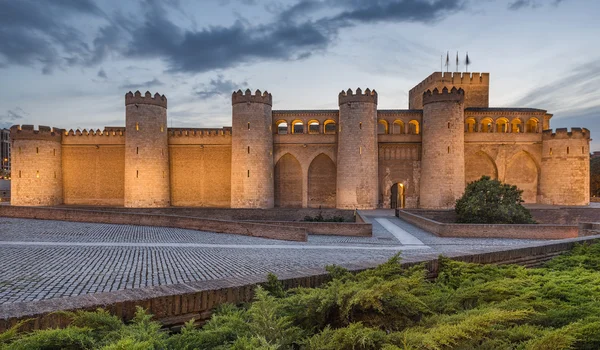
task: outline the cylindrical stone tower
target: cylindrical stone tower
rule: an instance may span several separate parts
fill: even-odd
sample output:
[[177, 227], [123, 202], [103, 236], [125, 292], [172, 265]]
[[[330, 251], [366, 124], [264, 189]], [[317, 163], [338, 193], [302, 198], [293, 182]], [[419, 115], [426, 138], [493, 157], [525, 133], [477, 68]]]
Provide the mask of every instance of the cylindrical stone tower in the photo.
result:
[[273, 149], [272, 112], [272, 95], [266, 91], [262, 95], [259, 89], [253, 95], [249, 89], [243, 93], [240, 89], [232, 94], [232, 154], [231, 177], [231, 208], [274, 208]]
[[355, 94], [349, 88], [347, 92], [343, 91], [339, 94], [339, 122], [337, 160], [337, 185], [336, 204], [337, 208], [350, 209], [372, 209], [377, 207], [378, 201], [378, 155], [377, 132], [377, 108], [378, 96], [375, 90], [366, 89], [364, 95], [360, 87]]
[[20, 206], [51, 206], [63, 204], [62, 159], [61, 147], [62, 135], [62, 130], [41, 125], [37, 131], [31, 124], [22, 126], [12, 126], [10, 130], [12, 171], [11, 176], [11, 205]]
[[421, 178], [420, 189], [419, 208], [444, 209], [454, 208], [456, 200], [464, 193], [465, 183], [464, 136], [464, 90], [454, 88], [450, 91], [444, 87], [441, 93], [436, 88], [432, 91], [428, 90], [423, 95], [422, 142]]
[[590, 154], [590, 130], [583, 128], [571, 128], [571, 133], [565, 128], [558, 128], [554, 134], [551, 130], [544, 130], [542, 137], [542, 156], [540, 176], [540, 202], [544, 204], [559, 205], [588, 205], [590, 201]]
[[149, 91], [143, 96], [137, 90], [135, 94], [129, 92], [125, 95], [126, 115], [125, 164], [124, 207], [165, 207], [170, 206], [170, 189], [167, 121], [167, 98], [156, 93], [153, 98]]

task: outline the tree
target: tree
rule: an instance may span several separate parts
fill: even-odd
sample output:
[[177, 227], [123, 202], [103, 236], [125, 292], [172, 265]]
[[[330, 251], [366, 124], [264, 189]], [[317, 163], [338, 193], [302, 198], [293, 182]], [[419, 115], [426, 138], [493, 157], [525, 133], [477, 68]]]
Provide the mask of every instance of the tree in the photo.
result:
[[590, 160], [590, 192], [592, 196], [600, 197], [600, 157], [598, 157]]
[[523, 201], [521, 195], [523, 191], [518, 189], [515, 185], [504, 184], [497, 180], [493, 180], [488, 176], [482, 176], [482, 178], [468, 184], [462, 197], [457, 200], [455, 210], [457, 214], [457, 222], [462, 223], [495, 224], [533, 224], [535, 223], [528, 209], [522, 206]]

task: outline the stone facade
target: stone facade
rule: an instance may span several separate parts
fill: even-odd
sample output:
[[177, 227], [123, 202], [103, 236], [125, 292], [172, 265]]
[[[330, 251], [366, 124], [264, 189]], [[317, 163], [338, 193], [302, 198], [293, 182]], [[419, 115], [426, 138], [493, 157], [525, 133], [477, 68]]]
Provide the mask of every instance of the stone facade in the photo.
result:
[[163, 95], [126, 94], [126, 127], [107, 127], [103, 130], [67, 131], [40, 126], [39, 131], [28, 125], [12, 127], [12, 205], [49, 205], [64, 204], [148, 207], [186, 206], [199, 207], [270, 208], [274, 207], [307, 208], [451, 208], [467, 183], [486, 175], [520, 187], [526, 202], [560, 205], [587, 205], [589, 201], [589, 150], [590, 134], [587, 129], [550, 130], [551, 115], [546, 110], [529, 108], [489, 108], [489, 73], [445, 73], [435, 72], [409, 91], [409, 110], [377, 110], [377, 93], [373, 90], [344, 91], [338, 95], [339, 110], [272, 110], [272, 95], [266, 92], [237, 91], [232, 94], [232, 126], [219, 129], [167, 128], [167, 100]]

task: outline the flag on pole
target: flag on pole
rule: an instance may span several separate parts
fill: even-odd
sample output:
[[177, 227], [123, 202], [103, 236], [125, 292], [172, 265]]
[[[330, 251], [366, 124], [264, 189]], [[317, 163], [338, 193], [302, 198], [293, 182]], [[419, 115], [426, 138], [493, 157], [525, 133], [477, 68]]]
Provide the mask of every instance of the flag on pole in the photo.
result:
[[449, 69], [449, 51], [447, 51], [446, 63], [445, 64], [447, 71], [448, 73]]
[[468, 51], [466, 54], [465, 64], [466, 66], [466, 71], [468, 74], [468, 67], [471, 62], [468, 55]]
[[459, 72], [459, 59], [458, 52], [457, 50], [456, 59], [456, 72]]

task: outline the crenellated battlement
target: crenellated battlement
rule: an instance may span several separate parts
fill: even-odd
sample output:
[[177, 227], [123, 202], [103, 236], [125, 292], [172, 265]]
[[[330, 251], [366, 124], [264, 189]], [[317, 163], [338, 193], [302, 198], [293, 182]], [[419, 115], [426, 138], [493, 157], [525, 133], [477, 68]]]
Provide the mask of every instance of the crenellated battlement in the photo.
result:
[[130, 91], [125, 94], [125, 105], [138, 104], [143, 104], [154, 105], [162, 107], [167, 108], [167, 99], [165, 95], [161, 95], [157, 92], [153, 97], [148, 90], [143, 97], [139, 90], [134, 93]]
[[590, 131], [586, 128], [580, 128], [572, 127], [570, 132], [567, 128], [557, 128], [554, 133], [552, 129], [544, 130], [542, 135], [542, 139], [545, 140], [573, 139], [585, 139], [590, 140]]
[[125, 134], [123, 129], [115, 130], [109, 130], [105, 129], [103, 130], [97, 129], [98, 130], [89, 129], [91, 130], [83, 129], [84, 130], [77, 129], [75, 130], [71, 129], [68, 131], [64, 130], [64, 136], [81, 136], [100, 137], [117, 136], [121, 137]]
[[267, 105], [272, 106], [272, 95], [265, 90], [262, 94], [260, 90], [256, 90], [253, 95], [249, 88], [243, 93], [241, 89], [232, 93], [232, 105], [249, 102], [256, 103], [262, 103]]
[[62, 138], [62, 129], [39, 125], [37, 131], [33, 125], [13, 125], [10, 129], [10, 138], [14, 140], [38, 140], [55, 141], [60, 142]]
[[226, 127], [222, 128], [189, 128], [191, 129], [183, 128], [168, 128], [169, 137], [193, 137], [197, 138], [202, 137], [210, 137], [227, 136], [231, 136], [231, 127]]
[[444, 87], [441, 92], [436, 88], [432, 90], [428, 90], [423, 93], [423, 105], [436, 102], [459, 102], [459, 103], [464, 101], [465, 94], [463, 89], [454, 87], [450, 90], [446, 87]]
[[368, 88], [364, 91], [364, 95], [360, 88], [356, 88], [356, 93], [354, 93], [351, 88], [346, 91], [342, 90], [339, 94], [339, 106], [345, 103], [356, 102], [362, 102], [378, 104], [378, 95], [376, 90], [371, 90]]
[[456, 72], [434, 72], [410, 90], [409, 93], [413, 93], [421, 89], [427, 88], [433, 84], [442, 82], [451, 85], [459, 85], [463, 84], [476, 85], [489, 86], [489, 73], [480, 73], [474, 72], [470, 73]]

